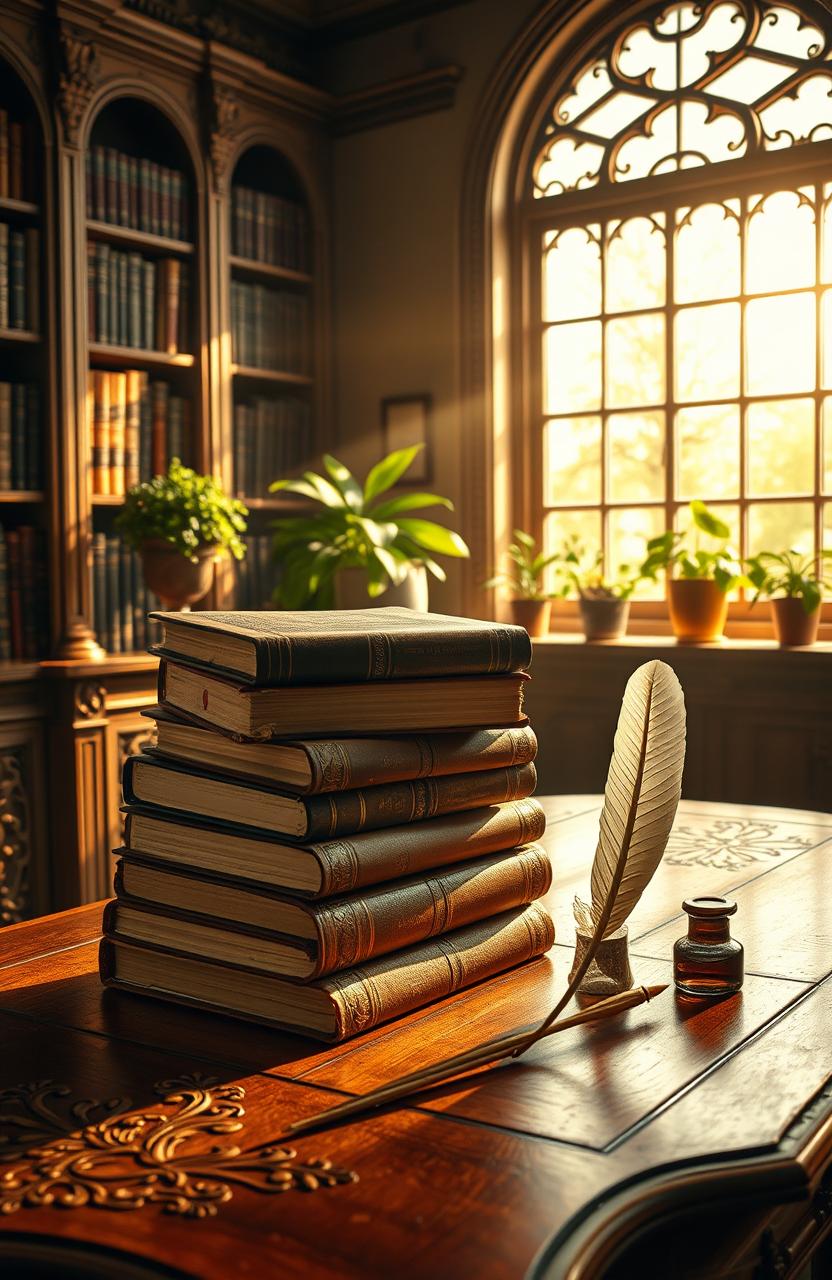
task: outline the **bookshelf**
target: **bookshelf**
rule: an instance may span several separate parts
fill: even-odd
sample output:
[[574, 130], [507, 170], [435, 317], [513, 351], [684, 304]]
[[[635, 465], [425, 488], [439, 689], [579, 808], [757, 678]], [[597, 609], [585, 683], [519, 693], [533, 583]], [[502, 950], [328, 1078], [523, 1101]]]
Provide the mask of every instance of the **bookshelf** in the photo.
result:
[[238, 566], [231, 598], [239, 607], [260, 608], [268, 605], [277, 578], [269, 554], [269, 523], [287, 504], [267, 492], [270, 482], [293, 473], [311, 460], [315, 430], [315, 367], [312, 336], [314, 319], [313, 226], [305, 192], [289, 161], [273, 147], [262, 145], [250, 148], [239, 157], [232, 174], [229, 248], [232, 409], [232, 464], [234, 493], [249, 505], [249, 549], [245, 560]]
[[[165, 464], [174, 447], [188, 464], [220, 473], [229, 492], [235, 488], [234, 406], [289, 402], [303, 406], [303, 427], [289, 425], [284, 454], [272, 450], [268, 479], [321, 453], [328, 395], [328, 98], [322, 91], [271, 68], [257, 56], [164, 23], [143, 5], [101, 8], [96, 0], [77, 0], [70, 9], [0, 0], [0, 149], [0, 237], [15, 241], [17, 294], [12, 311], [9, 279], [0, 306], [0, 819], [12, 852], [0, 859], [0, 924], [107, 895], [111, 881], [111, 850], [120, 843], [120, 763], [149, 738], [141, 712], [155, 701], [156, 661], [142, 651], [145, 602], [138, 560], [124, 552], [114, 524], [130, 479], [151, 469]], [[234, 567], [224, 565], [209, 603], [262, 605], [269, 593], [268, 530], [273, 514], [286, 504], [254, 489], [248, 584], [240, 588]], [[270, 307], [271, 334], [242, 359], [232, 353], [231, 283]], [[280, 249], [281, 201], [299, 208], [306, 221], [306, 256], [291, 257]], [[254, 242], [233, 240], [236, 188], [254, 191]], [[281, 436], [281, 419], [261, 410], [261, 450]], [[38, 413], [17, 393], [8, 413], [3, 383], [35, 388]], [[4, 656], [12, 630], [8, 598], [14, 589], [19, 656]], [[176, 321], [156, 312], [159, 293], [178, 302]], [[154, 414], [174, 405], [174, 421], [154, 430]], [[258, 191], [270, 232], [257, 240]]]

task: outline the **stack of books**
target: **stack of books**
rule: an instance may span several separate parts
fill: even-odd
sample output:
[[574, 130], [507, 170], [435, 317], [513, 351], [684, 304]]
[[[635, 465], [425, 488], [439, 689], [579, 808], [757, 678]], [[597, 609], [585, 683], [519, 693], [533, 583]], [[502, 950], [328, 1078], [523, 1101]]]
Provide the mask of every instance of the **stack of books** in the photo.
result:
[[18, 231], [5, 222], [0, 222], [0, 329], [14, 329], [35, 332], [39, 332], [40, 292], [40, 246], [39, 233], [36, 227]]
[[0, 381], [0, 490], [39, 491], [43, 484], [42, 436], [40, 417], [40, 389], [38, 384]]
[[242, 538], [246, 548], [246, 556], [240, 561], [235, 561], [236, 588], [234, 597], [237, 609], [246, 610], [253, 609], [257, 610], [270, 607], [273, 593], [277, 585], [279, 574], [278, 569], [272, 558], [272, 534], [247, 534]]
[[174, 258], [149, 259], [136, 252], [118, 251], [103, 243], [89, 243], [87, 272], [89, 334], [93, 342], [174, 354], [188, 351], [189, 279], [187, 265]]
[[309, 371], [309, 300], [304, 296], [259, 285], [232, 280], [231, 288], [232, 360], [239, 365], [306, 375]]
[[44, 531], [28, 525], [20, 525], [12, 529], [0, 530], [0, 660], [36, 660], [45, 656], [49, 649], [50, 635], [48, 588], [46, 578], [46, 549]]
[[184, 461], [191, 455], [191, 400], [173, 393], [165, 380], [150, 381], [146, 372], [135, 370], [116, 372], [90, 371], [87, 398], [88, 431], [91, 444], [91, 477], [93, 494], [122, 496], [135, 484], [165, 472], [172, 458], [177, 457]]
[[86, 153], [86, 192], [87, 218], [110, 223], [169, 238], [186, 240], [189, 227], [188, 192], [184, 174], [147, 159], [130, 156], [111, 147], [95, 146]]
[[301, 272], [309, 271], [309, 258], [307, 241], [308, 225], [305, 209], [296, 202], [249, 188], [235, 186], [232, 192], [232, 218], [233, 252], [240, 257]]
[[531, 647], [525, 631], [517, 627], [396, 609], [347, 612], [156, 614], [162, 628], [157, 745], [125, 763], [126, 830], [116, 875], [116, 899], [106, 907], [100, 971], [106, 985], [225, 1013], [329, 1040], [341, 1040], [544, 954], [554, 942], [553, 922], [538, 901], [550, 887], [552, 867], [538, 840], [546, 828], [543, 810], [534, 799], [536, 739], [522, 711]]
[[254, 397], [250, 400], [236, 402], [234, 410], [234, 471], [235, 491], [239, 497], [268, 497], [268, 487], [273, 480], [284, 477], [300, 465], [304, 446], [310, 440], [310, 404], [291, 397], [272, 398]]
[[159, 608], [159, 600], [145, 585], [139, 554], [118, 537], [112, 537], [102, 532], [93, 534], [93, 589], [95, 630], [98, 641], [110, 654], [131, 653], [142, 650], [158, 640], [158, 630], [148, 618], [148, 612]]

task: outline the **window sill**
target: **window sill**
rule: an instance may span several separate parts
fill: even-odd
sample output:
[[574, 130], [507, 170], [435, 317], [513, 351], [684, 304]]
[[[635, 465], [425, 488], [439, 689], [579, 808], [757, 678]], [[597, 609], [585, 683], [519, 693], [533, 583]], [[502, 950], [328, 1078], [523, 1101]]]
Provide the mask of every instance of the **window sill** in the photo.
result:
[[797, 648], [782, 648], [772, 639], [761, 639], [742, 637], [723, 637], [722, 641], [699, 644], [678, 644], [674, 636], [661, 634], [628, 634], [618, 639], [588, 641], [581, 632], [552, 631], [547, 636], [534, 639], [534, 646], [568, 646], [595, 649], [666, 650], [695, 654], [699, 652], [729, 654], [777, 653], [788, 659], [801, 656], [809, 659], [829, 657], [832, 653], [832, 641], [818, 641], [815, 645]]

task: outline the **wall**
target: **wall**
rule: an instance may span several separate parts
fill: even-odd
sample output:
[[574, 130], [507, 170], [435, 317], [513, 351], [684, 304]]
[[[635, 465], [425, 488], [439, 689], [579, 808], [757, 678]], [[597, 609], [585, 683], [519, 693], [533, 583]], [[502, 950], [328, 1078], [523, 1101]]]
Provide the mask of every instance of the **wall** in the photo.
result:
[[[381, 453], [380, 400], [387, 396], [429, 392], [434, 400], [433, 487], [461, 505], [481, 498], [466, 489], [460, 461], [458, 260], [460, 201], [467, 143], [481, 96], [499, 59], [537, 5], [537, 0], [473, 0], [425, 19], [342, 44], [330, 57], [326, 80], [332, 92], [345, 93], [437, 66], [458, 64], [464, 73], [453, 108], [350, 135], [334, 143], [335, 233], [335, 379], [336, 433], [343, 459], [361, 470]], [[460, 607], [460, 569], [452, 564], [446, 586], [432, 586], [432, 607], [450, 612]]]

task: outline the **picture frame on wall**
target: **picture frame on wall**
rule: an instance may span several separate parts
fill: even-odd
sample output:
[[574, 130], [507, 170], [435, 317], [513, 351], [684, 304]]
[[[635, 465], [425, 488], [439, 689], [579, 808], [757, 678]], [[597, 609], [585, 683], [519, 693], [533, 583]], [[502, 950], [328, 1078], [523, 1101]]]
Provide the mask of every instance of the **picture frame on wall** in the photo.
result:
[[385, 456], [391, 452], [417, 444], [424, 446], [399, 484], [421, 485], [431, 480], [432, 474], [432, 399], [427, 393], [384, 398], [381, 403], [383, 452]]

